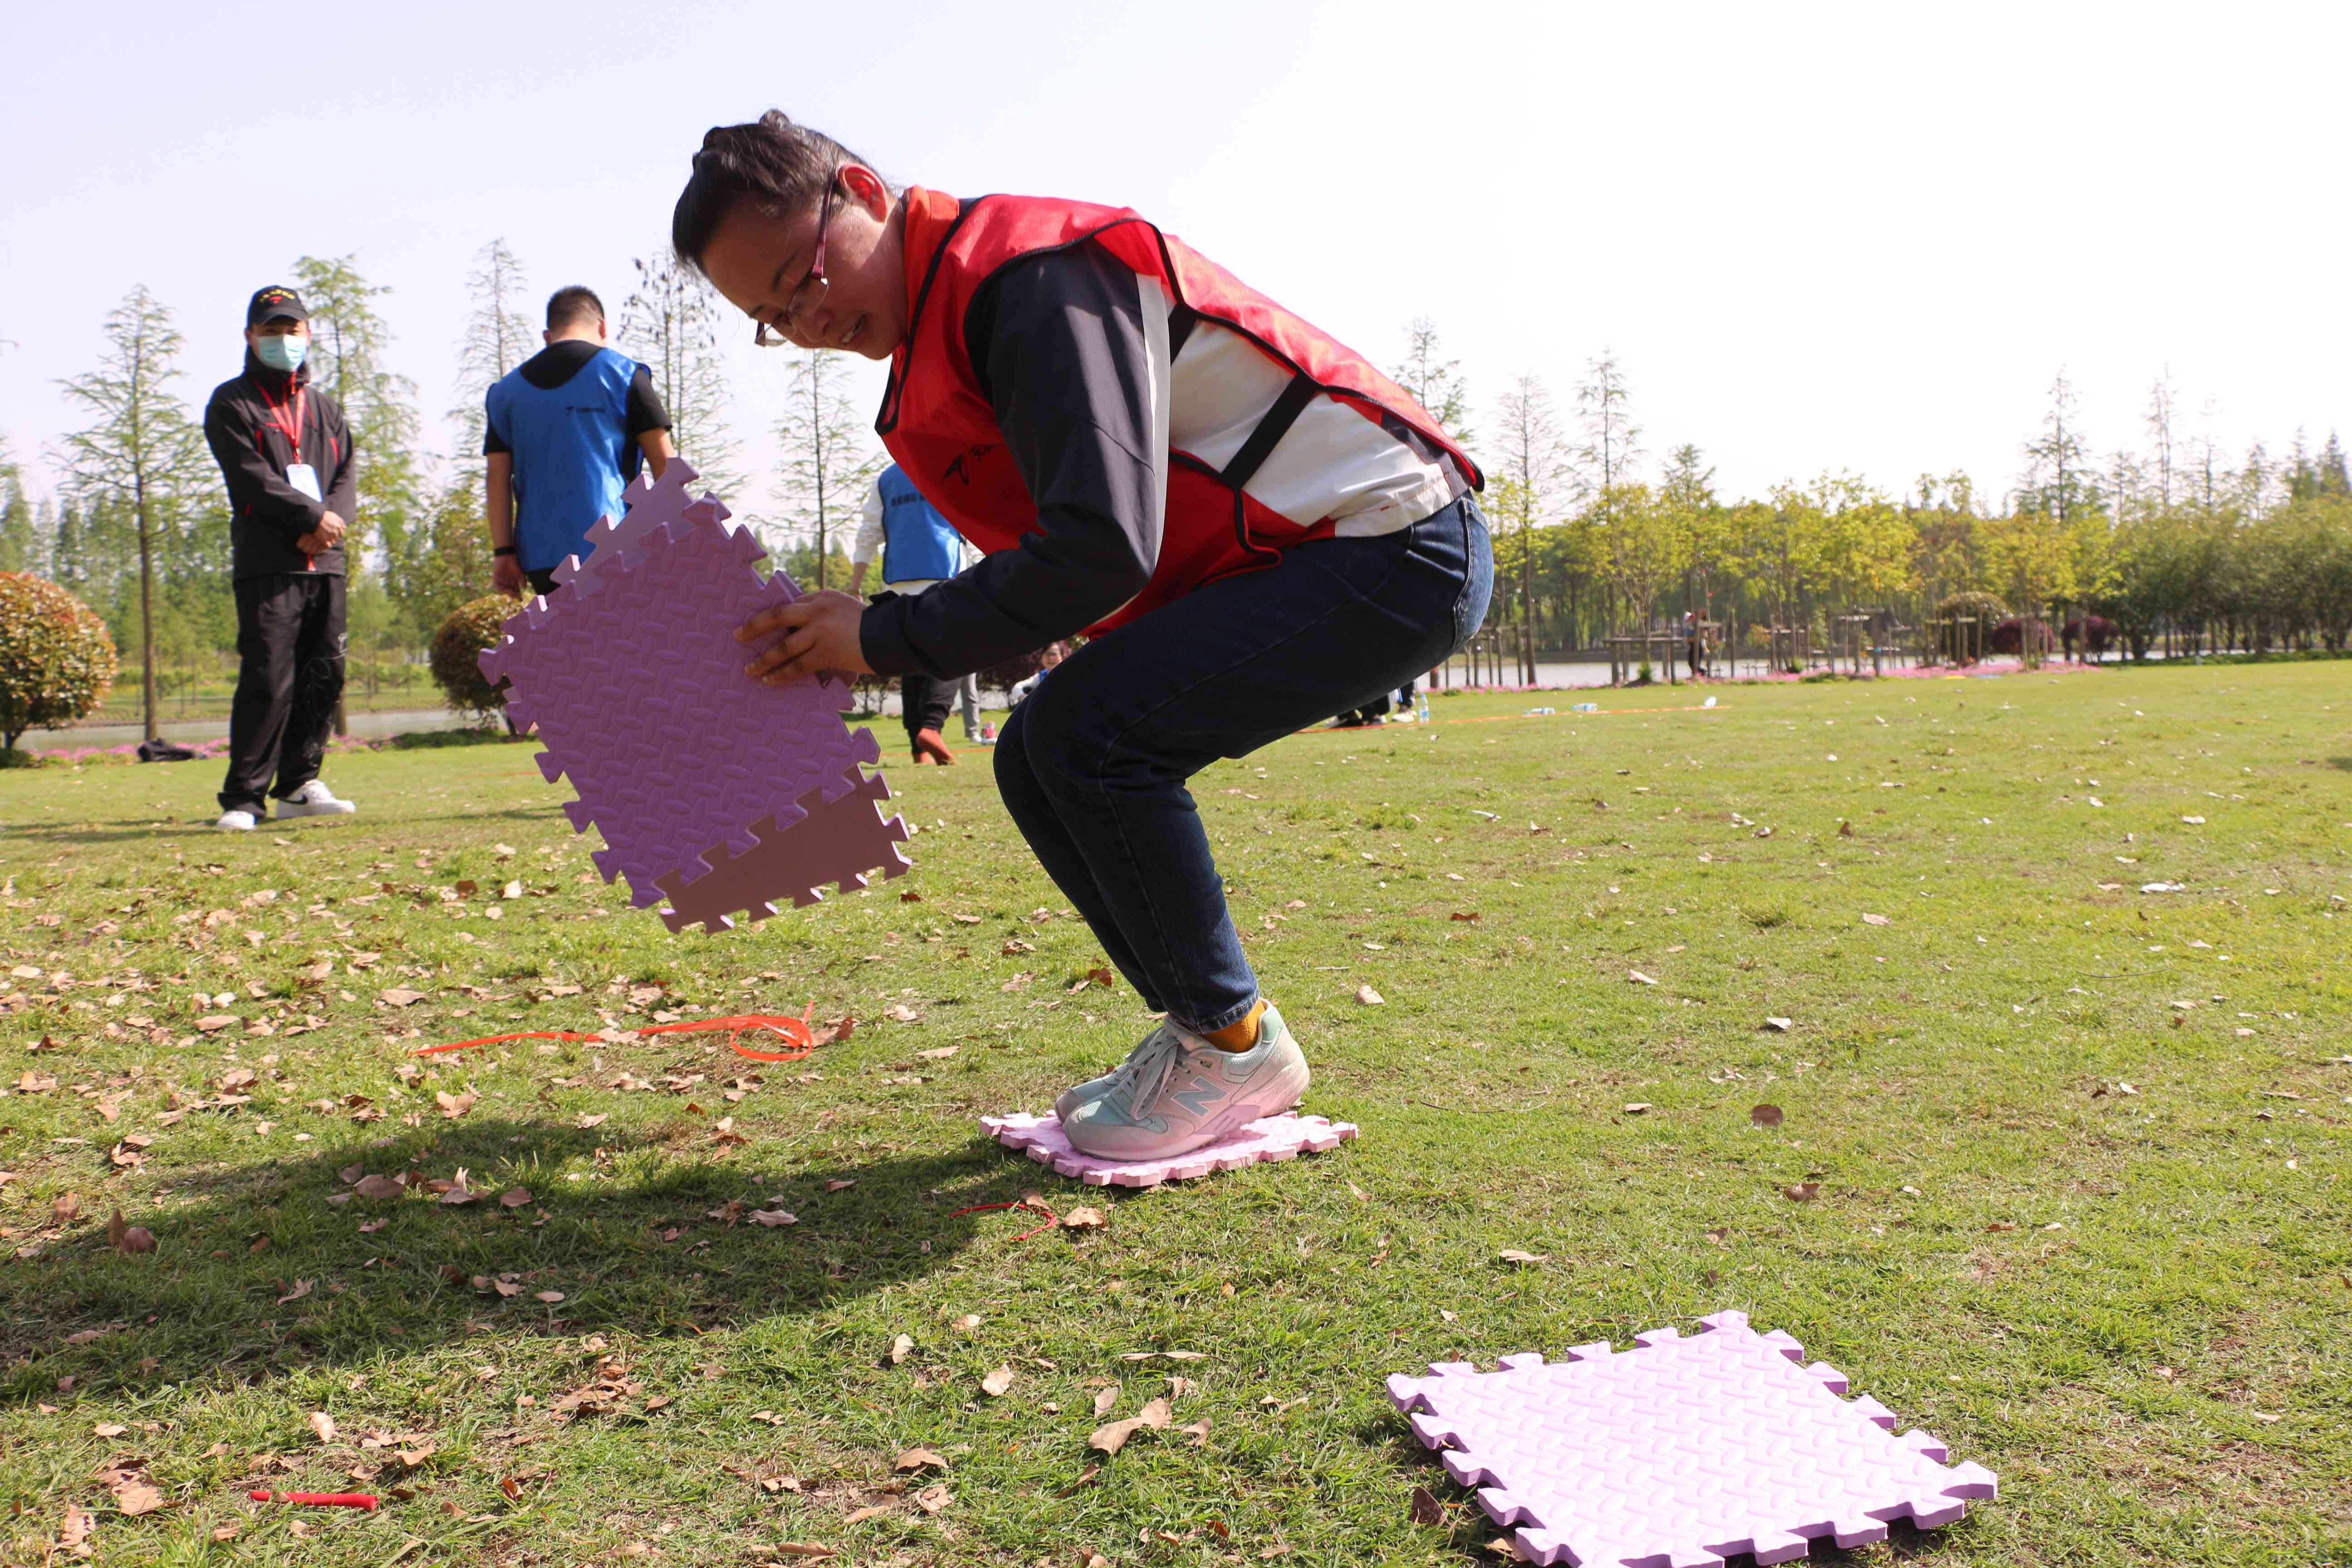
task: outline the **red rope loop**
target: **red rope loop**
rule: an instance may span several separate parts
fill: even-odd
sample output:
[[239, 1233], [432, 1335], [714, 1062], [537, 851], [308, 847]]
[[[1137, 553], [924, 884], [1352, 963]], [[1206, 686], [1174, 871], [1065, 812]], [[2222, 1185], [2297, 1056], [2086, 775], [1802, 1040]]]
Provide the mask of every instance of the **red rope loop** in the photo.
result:
[[1058, 1218], [1042, 1199], [1024, 1198], [1020, 1200], [971, 1205], [954, 1211], [947, 1217], [957, 1217], [977, 1212], [1003, 1209], [1026, 1209], [1045, 1215], [1046, 1223], [1016, 1236], [1013, 1240], [1019, 1242], [1053, 1228], [1059, 1223]]

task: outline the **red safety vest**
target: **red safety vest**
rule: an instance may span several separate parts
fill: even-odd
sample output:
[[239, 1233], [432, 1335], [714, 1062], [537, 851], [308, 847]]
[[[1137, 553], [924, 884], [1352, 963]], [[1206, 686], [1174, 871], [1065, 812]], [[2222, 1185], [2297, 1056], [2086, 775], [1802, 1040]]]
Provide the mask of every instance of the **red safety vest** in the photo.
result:
[[1155, 572], [1141, 595], [1087, 632], [1108, 630], [1218, 577], [1272, 563], [1286, 546], [1333, 533], [1328, 521], [1304, 529], [1244, 495], [1243, 487], [1315, 395], [1324, 393], [1412, 441], [1427, 458], [1449, 458], [1474, 486], [1484, 487], [1478, 469], [1429, 413], [1360, 355], [1238, 280], [1129, 210], [1049, 198], [992, 195], [967, 202], [916, 186], [907, 191], [904, 242], [910, 309], [908, 334], [896, 351], [876, 428], [893, 458], [957, 530], [986, 553], [1010, 549], [1036, 526], [1036, 511], [966, 354], [965, 321], [975, 294], [998, 269], [1023, 257], [1091, 240], [1124, 265], [1159, 282], [1171, 302], [1241, 334], [1294, 372], [1294, 379], [1233, 459], [1220, 468], [1171, 450], [1161, 546]]

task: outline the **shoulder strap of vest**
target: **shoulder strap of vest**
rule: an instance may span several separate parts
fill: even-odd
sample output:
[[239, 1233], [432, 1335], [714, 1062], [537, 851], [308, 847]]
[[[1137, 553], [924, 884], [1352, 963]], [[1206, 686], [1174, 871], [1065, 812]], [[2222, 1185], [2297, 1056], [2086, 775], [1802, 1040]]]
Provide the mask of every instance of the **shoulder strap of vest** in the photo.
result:
[[1221, 482], [1239, 493], [1322, 389], [1312, 378], [1302, 373], [1293, 376], [1231, 460], [1217, 475]]

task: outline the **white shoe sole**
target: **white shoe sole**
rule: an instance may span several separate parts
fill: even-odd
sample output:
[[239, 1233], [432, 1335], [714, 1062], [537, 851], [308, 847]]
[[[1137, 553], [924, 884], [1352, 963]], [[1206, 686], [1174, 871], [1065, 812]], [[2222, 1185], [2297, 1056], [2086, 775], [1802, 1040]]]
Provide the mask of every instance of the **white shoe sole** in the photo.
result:
[[317, 816], [355, 814], [356, 805], [351, 802], [341, 801], [324, 805], [279, 801], [275, 809], [276, 820], [285, 820]]

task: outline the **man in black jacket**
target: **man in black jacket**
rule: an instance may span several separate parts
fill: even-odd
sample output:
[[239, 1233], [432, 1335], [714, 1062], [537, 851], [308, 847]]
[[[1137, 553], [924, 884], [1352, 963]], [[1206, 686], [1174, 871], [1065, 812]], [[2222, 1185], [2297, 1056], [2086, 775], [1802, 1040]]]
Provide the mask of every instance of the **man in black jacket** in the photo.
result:
[[248, 304], [244, 373], [214, 391], [204, 416], [206, 438], [223, 470], [231, 505], [233, 568], [241, 669], [230, 715], [230, 765], [219, 797], [223, 829], [251, 830], [264, 812], [267, 795], [277, 795], [278, 818], [353, 812], [317, 777], [343, 680], [345, 640], [345, 540], [356, 498], [352, 442], [339, 402], [309, 385], [307, 310], [293, 289], [274, 286], [257, 291]]

